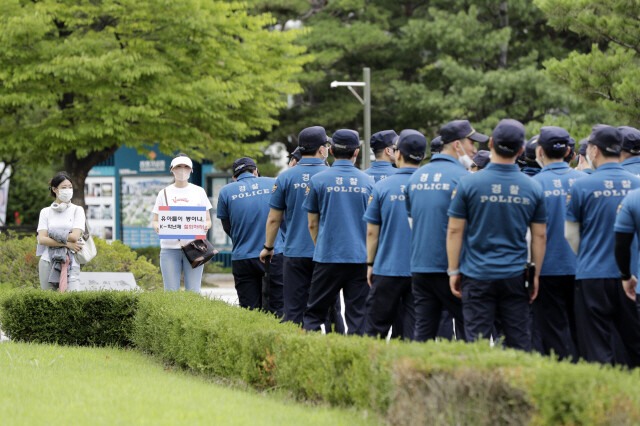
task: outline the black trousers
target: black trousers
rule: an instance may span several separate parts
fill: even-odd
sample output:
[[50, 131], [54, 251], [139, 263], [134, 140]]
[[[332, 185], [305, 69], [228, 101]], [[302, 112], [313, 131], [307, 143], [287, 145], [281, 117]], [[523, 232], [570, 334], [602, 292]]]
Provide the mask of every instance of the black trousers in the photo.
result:
[[[264, 264], [257, 258], [250, 258], [252, 259], [232, 260], [232, 270], [241, 308], [255, 309], [261, 307], [262, 291], [262, 281], [265, 273]], [[283, 315], [283, 254], [278, 254], [273, 256], [271, 260], [270, 271], [271, 282], [269, 296], [269, 311], [280, 317]]]
[[307, 307], [304, 314], [303, 329], [316, 331], [321, 329], [320, 325], [324, 322], [331, 308], [335, 303], [341, 288], [344, 294], [346, 324], [348, 328], [347, 333], [363, 335], [364, 333], [366, 299], [369, 289], [366, 278], [367, 264], [339, 263], [315, 263]]
[[453, 332], [451, 317], [455, 318], [456, 328], [456, 335], [458, 339], [465, 339], [463, 312], [461, 300], [453, 295], [450, 288], [448, 275], [444, 273], [413, 273], [412, 280], [412, 290], [415, 307], [415, 340], [422, 342], [434, 339], [438, 336], [451, 339]]
[[514, 278], [490, 280], [477, 280], [463, 275], [461, 280], [462, 294], [462, 299], [465, 333], [467, 341], [475, 341], [481, 336], [487, 339], [494, 331], [494, 323], [496, 318], [500, 319], [505, 338], [505, 345], [511, 348], [531, 351], [530, 308], [528, 291], [525, 287], [524, 274]]
[[613, 364], [620, 363], [621, 357], [616, 357], [615, 341], [612, 337], [616, 331], [626, 351], [623, 363], [631, 367], [640, 367], [640, 320], [636, 303], [627, 297], [623, 289], [620, 279], [584, 279], [575, 281], [575, 309], [577, 328], [578, 355], [588, 361]]
[[549, 356], [552, 350], [560, 359], [575, 359], [577, 354], [575, 337], [576, 333], [576, 328], [574, 308], [574, 276], [569, 274], [564, 276], [541, 276], [538, 295], [533, 304], [534, 322], [534, 331], [537, 338], [534, 347], [542, 353]]
[[404, 277], [372, 275], [372, 285], [367, 297], [366, 306], [365, 334], [374, 337], [386, 338], [390, 328], [398, 322], [402, 323], [402, 328], [400, 337], [407, 340], [412, 340], [414, 332], [414, 311], [413, 298], [411, 292], [411, 277]]
[[[283, 290], [284, 300], [284, 320], [293, 322], [301, 326], [303, 325], [303, 320], [304, 312], [308, 302], [313, 272], [315, 264], [311, 258], [303, 257], [290, 257], [284, 256], [283, 269], [283, 276], [284, 286]], [[340, 313], [341, 309], [340, 300], [338, 296], [335, 306], [330, 309], [329, 319], [325, 324], [325, 328], [328, 332], [333, 330], [338, 333], [344, 333], [344, 322]]]

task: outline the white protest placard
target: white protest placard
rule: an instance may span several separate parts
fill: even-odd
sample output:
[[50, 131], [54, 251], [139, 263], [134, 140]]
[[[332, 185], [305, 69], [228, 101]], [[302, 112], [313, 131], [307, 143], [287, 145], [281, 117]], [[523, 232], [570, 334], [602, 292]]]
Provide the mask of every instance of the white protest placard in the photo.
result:
[[206, 229], [206, 207], [194, 206], [160, 206], [158, 215], [159, 223], [159, 239], [206, 239]]

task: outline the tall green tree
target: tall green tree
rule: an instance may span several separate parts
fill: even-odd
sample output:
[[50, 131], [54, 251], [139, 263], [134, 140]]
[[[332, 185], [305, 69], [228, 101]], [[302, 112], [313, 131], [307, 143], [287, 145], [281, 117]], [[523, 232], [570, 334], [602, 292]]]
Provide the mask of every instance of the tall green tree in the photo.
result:
[[10, 146], [31, 160], [44, 162], [60, 156], [75, 182], [74, 201], [83, 204], [85, 178], [92, 167], [113, 154], [118, 147], [125, 145], [142, 150], [144, 144], [157, 142], [162, 152], [185, 151], [199, 159], [218, 152], [244, 154], [249, 148], [241, 142], [273, 129], [279, 111], [286, 103], [286, 95], [301, 91], [294, 77], [305, 63], [304, 48], [293, 44], [297, 32], [268, 31], [273, 19], [267, 14], [249, 15], [243, 4], [208, 0], [4, 0], [0, 5], [0, 162]]
[[305, 92], [295, 97], [294, 107], [283, 112], [273, 138], [294, 143], [300, 128], [314, 124], [323, 125], [330, 131], [343, 127], [362, 129], [362, 107], [346, 89], [329, 89], [331, 80], [361, 80], [363, 66], [372, 69], [372, 130], [416, 128], [432, 138], [443, 123], [456, 118], [469, 118], [480, 131], [489, 132], [501, 118], [510, 117], [523, 121], [532, 132], [546, 122], [560, 123], [575, 128], [596, 119], [601, 112], [589, 102], [575, 96], [571, 91], [549, 78], [542, 65], [546, 60], [556, 57], [565, 58], [571, 50], [586, 51], [590, 44], [577, 35], [550, 28], [541, 10], [529, 0], [433, 0], [429, 1], [377, 0], [304, 1], [300, 0], [252, 0], [249, 5], [257, 12], [271, 10], [281, 26], [291, 19], [301, 20], [307, 32], [299, 40], [316, 60], [306, 65], [302, 82]]
[[599, 104], [613, 112], [618, 122], [640, 127], [640, 2], [636, 0], [537, 0], [536, 2], [547, 15], [550, 25], [559, 30], [569, 30], [581, 36], [587, 37], [594, 42], [588, 52], [573, 52], [565, 59], [551, 59], [545, 63], [550, 75], [559, 81], [564, 83], [574, 91], [590, 99], [596, 100]]

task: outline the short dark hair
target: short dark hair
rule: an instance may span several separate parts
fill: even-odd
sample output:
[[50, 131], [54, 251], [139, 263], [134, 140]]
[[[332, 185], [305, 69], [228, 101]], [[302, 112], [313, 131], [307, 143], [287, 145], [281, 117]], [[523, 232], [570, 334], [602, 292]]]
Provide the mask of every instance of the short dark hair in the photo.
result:
[[301, 152], [302, 156], [316, 156], [320, 148], [320, 146], [317, 147], [317, 148], [313, 150], [309, 148], [305, 148], [305, 150]]
[[[564, 151], [556, 149], [553, 149], [553, 147], [542, 147], [542, 149], [545, 155], [546, 156], [551, 159], [565, 159], [566, 149]], [[569, 155], [571, 155], [571, 150]]]
[[411, 165], [418, 165], [418, 167], [421, 163], [421, 161], [419, 161], [412, 159], [409, 157], [407, 156], [406, 158], [400, 151], [400, 155], [405, 163]]
[[56, 195], [52, 188], [57, 188], [63, 181], [67, 180], [73, 185], [72, 179], [71, 178], [69, 174], [65, 171], [61, 171], [55, 175], [54, 176], [49, 182], [49, 186], [50, 196], [56, 199]]
[[[596, 146], [598, 147], [603, 156], [607, 158], [611, 158], [616, 157], [616, 158], [620, 156], [619, 151], [618, 153], [614, 152], [611, 152], [606, 149], [604, 149], [590, 142], [589, 141], [589, 145]], [[586, 156], [586, 151], [585, 153], [585, 158]]]
[[382, 149], [373, 150], [374, 155], [376, 159], [380, 158], [383, 154], [386, 148], [386, 147]]
[[233, 177], [236, 178], [242, 174], [245, 173], [250, 173], [252, 174], [255, 169], [256, 171], [256, 168], [251, 166], [247, 166], [239, 170], [233, 174]]
[[339, 148], [334, 145], [331, 147], [334, 158], [339, 159], [351, 159], [355, 153], [355, 152], [358, 148], [357, 147], [351, 148]]
[[511, 159], [515, 157], [519, 154], [515, 153], [511, 153], [505, 152], [501, 150], [496, 150], [494, 147], [494, 150], [493, 150], [498, 157], [506, 159]]

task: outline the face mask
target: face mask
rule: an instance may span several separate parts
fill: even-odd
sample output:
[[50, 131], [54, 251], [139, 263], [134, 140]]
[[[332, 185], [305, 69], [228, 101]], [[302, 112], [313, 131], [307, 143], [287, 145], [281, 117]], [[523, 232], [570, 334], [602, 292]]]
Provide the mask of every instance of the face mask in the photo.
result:
[[189, 178], [191, 171], [182, 169], [178, 169], [172, 172], [176, 181], [187, 181]]
[[535, 162], [536, 160], [536, 162], [540, 167], [541, 168], [545, 167], [544, 166], [544, 165], [541, 159], [543, 157], [536, 157]]
[[595, 169], [592, 159], [590, 158], [589, 151], [587, 151], [585, 157], [590, 169]]
[[58, 192], [58, 198], [64, 203], [68, 203], [71, 199], [73, 195], [73, 189], [59, 189]]
[[328, 157], [328, 148], [325, 147], [324, 151], [324, 155], [322, 152], [323, 152], [322, 148], [320, 152], [323, 158], [323, 161], [326, 161]]
[[460, 147], [463, 153], [463, 155], [458, 158], [458, 159], [465, 169], [470, 170], [473, 164], [474, 164], [472, 160], [466, 153], [462, 145]]

